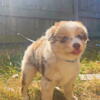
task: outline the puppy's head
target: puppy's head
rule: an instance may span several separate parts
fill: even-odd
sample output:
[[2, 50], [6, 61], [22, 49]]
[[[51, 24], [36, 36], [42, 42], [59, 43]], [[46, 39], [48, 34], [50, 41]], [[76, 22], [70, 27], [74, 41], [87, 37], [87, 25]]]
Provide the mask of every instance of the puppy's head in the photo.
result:
[[65, 58], [75, 59], [81, 56], [84, 51], [85, 50], [88, 38], [87, 30], [85, 26], [80, 22], [74, 21], [63, 21], [55, 23], [55, 25], [51, 27], [51, 28], [47, 30], [46, 35], [46, 36], [50, 42], [52, 49], [58, 57], [59, 56]]

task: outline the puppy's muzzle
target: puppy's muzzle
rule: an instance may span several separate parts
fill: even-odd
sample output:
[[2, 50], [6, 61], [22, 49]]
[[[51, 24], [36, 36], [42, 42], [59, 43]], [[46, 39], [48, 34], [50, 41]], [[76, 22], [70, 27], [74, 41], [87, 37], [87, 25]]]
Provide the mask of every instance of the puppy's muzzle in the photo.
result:
[[78, 43], [74, 43], [73, 46], [75, 49], [80, 49], [80, 46], [82, 46]]

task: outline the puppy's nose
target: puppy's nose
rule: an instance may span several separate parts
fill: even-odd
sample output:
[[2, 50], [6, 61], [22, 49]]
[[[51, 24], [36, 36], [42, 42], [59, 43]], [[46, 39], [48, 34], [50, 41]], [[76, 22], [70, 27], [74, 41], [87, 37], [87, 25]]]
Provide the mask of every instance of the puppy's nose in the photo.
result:
[[78, 43], [74, 43], [73, 46], [75, 49], [79, 49], [80, 48], [80, 44]]

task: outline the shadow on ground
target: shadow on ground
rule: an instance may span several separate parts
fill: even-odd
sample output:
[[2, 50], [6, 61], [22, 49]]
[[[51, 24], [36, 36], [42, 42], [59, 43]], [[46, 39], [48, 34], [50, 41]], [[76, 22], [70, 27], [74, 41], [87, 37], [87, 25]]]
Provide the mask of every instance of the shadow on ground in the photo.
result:
[[[55, 88], [54, 93], [53, 100], [66, 100], [63, 93], [60, 91], [56, 89]], [[35, 96], [31, 96], [30, 99], [31, 100], [41, 100], [41, 93], [39, 89], [35, 94]], [[48, 91], [47, 91], [48, 93], [50, 92]]]

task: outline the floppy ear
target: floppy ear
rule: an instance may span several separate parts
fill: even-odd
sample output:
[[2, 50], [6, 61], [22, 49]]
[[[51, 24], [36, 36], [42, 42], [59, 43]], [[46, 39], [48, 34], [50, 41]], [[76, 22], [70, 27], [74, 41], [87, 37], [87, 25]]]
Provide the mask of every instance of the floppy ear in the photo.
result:
[[45, 34], [47, 38], [49, 38], [53, 35], [55, 31], [54, 30], [54, 26], [51, 27], [47, 30]]
[[55, 22], [54, 26], [57, 26], [55, 27], [59, 26], [59, 22]]
[[46, 34], [45, 34], [47, 38], [50, 38], [53, 34], [54, 36], [57, 28], [57, 23], [54, 24], [54, 25], [49, 28], [46, 32]]
[[55, 22], [54, 25], [49, 28], [46, 32], [46, 37], [49, 38], [54, 35], [55, 35], [57, 29], [60, 24], [60, 22]]
[[85, 32], [86, 32], [87, 35], [88, 33], [88, 31], [85, 25], [83, 25], [85, 24], [80, 21], [76, 21], [79, 25], [83, 27]]

